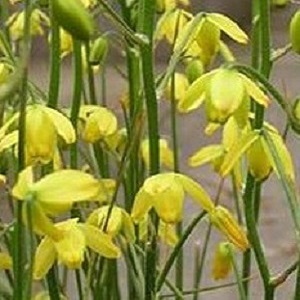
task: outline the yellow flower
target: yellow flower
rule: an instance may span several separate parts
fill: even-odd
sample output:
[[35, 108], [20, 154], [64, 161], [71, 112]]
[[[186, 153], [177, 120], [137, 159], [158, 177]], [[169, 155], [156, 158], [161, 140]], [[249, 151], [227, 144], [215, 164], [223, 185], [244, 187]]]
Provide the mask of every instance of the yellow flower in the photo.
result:
[[83, 105], [80, 110], [80, 117], [84, 122], [84, 124], [82, 132], [82, 136], [83, 140], [89, 143], [94, 143], [106, 137], [113, 135], [117, 130], [117, 120], [114, 114], [107, 108], [94, 105]]
[[61, 234], [48, 217], [47, 215], [55, 216], [71, 209], [73, 203], [82, 201], [98, 199], [97, 197], [102, 188], [102, 182], [96, 179], [90, 175], [76, 170], [61, 170], [47, 175], [35, 183], [33, 180], [33, 171], [31, 167], [28, 167], [19, 174], [17, 182], [13, 188], [12, 194], [16, 199], [24, 201], [23, 210], [24, 219], [27, 220], [29, 209], [31, 210], [33, 230], [39, 234], [46, 234], [53, 237], [55, 239], [59, 239]]
[[0, 269], [11, 269], [12, 267], [12, 259], [9, 254], [8, 254], [4, 252], [0, 252]]
[[231, 246], [230, 243], [226, 242], [222, 242], [217, 245], [215, 253], [213, 260], [212, 273], [213, 278], [216, 280], [223, 279], [227, 278], [230, 273], [232, 269], [232, 258], [231, 249], [228, 248]]
[[[258, 103], [266, 107], [267, 107], [270, 101], [266, 95], [251, 79], [235, 70], [223, 68], [219, 68], [203, 75], [192, 83], [187, 91], [183, 100], [179, 102], [178, 107], [179, 111], [184, 112], [189, 112], [199, 107], [205, 99], [207, 119], [211, 122], [224, 123], [232, 114], [238, 114], [237, 118], [241, 119], [247, 122], [248, 118], [249, 96], [253, 98]], [[241, 112], [243, 112], [243, 117], [239, 116]]]
[[178, 35], [175, 46], [174, 51], [177, 51], [179, 46], [188, 37], [188, 41], [183, 50], [186, 56], [191, 56], [195, 58], [200, 58], [205, 66], [210, 64], [220, 48], [221, 42], [221, 30], [238, 43], [246, 44], [248, 42], [248, 38], [245, 32], [234, 22], [226, 16], [218, 13], [206, 13], [197, 25], [193, 22], [193, 18], [182, 28]]
[[43, 238], [36, 251], [34, 269], [34, 279], [38, 280], [43, 278], [47, 273], [56, 260], [71, 269], [79, 268], [84, 259], [84, 253], [87, 247], [91, 248], [94, 251], [107, 258], [118, 258], [120, 255], [120, 250], [113, 243], [108, 235], [91, 225], [78, 223], [78, 219], [72, 219], [55, 224], [55, 227], [61, 232], [62, 236], [59, 240], [53, 240], [51, 236], [47, 236]]
[[[108, 222], [106, 230], [107, 234], [114, 237], [120, 233], [124, 235], [129, 242], [135, 242], [135, 237], [134, 226], [130, 216], [125, 210], [119, 207], [114, 206], [111, 211]], [[108, 205], [97, 209], [92, 212], [87, 219], [86, 223], [98, 227], [102, 229], [106, 222], [109, 209]]]
[[58, 136], [62, 137], [65, 143], [70, 144], [74, 143], [76, 138], [74, 129], [68, 118], [56, 110], [42, 105], [30, 105], [27, 109], [26, 124], [26, 150], [27, 164], [33, 164], [39, 162], [44, 164], [53, 160], [57, 145], [57, 140]]
[[171, 44], [174, 44], [175, 40], [175, 38], [181, 31], [184, 27], [185, 24], [192, 18], [191, 14], [181, 9], [176, 9], [174, 10], [169, 10], [164, 13], [160, 18], [158, 21], [156, 28], [155, 35], [155, 40], [159, 41], [160, 40], [164, 38]]
[[174, 223], [179, 222], [182, 218], [182, 212], [184, 196], [185, 192], [191, 195], [196, 202], [201, 205], [203, 209], [209, 212], [214, 209], [214, 205], [209, 196], [201, 186], [185, 175], [174, 173], [166, 173], [162, 174], [158, 174], [147, 178], [135, 197], [134, 203], [131, 214], [132, 218], [135, 222], [139, 223], [152, 207], [153, 207], [161, 219], [166, 223]]
[[60, 46], [61, 58], [63, 58], [69, 54], [73, 51], [73, 41], [72, 37], [68, 32], [61, 28], [60, 29]]
[[[159, 149], [160, 161], [162, 165], [164, 165], [169, 168], [172, 169], [174, 168], [174, 164], [173, 153], [171, 149], [170, 149], [166, 140], [164, 139], [159, 139]], [[140, 145], [141, 153], [143, 160], [147, 168], [149, 168], [149, 139], [144, 139]]]
[[[258, 180], [262, 180], [266, 178], [272, 169], [274, 169], [278, 177], [279, 175], [278, 168], [275, 160], [266, 141], [265, 136], [258, 131], [247, 129], [242, 134], [235, 144], [232, 145], [225, 156], [220, 169], [220, 174], [224, 176], [228, 175], [238, 160], [240, 160], [243, 154], [247, 154], [249, 169], [253, 176]], [[291, 156], [282, 138], [276, 129], [272, 126], [266, 123], [264, 126], [263, 130], [267, 130], [270, 137], [276, 149], [279, 158], [284, 168], [285, 174], [291, 181], [295, 181], [295, 172]]]
[[[7, 25], [9, 28], [12, 39], [15, 41], [20, 39], [23, 38], [24, 30], [24, 22], [25, 12], [23, 11], [21, 12], [15, 13], [11, 15], [7, 22]], [[44, 23], [49, 26], [49, 20], [47, 16], [40, 10], [36, 9], [34, 9], [31, 14], [30, 21], [30, 33], [32, 36], [39, 35], [43, 35], [44, 33], [44, 29], [43, 31], [42, 24]]]
[[212, 223], [214, 225], [228, 238], [230, 242], [231, 242], [238, 248], [242, 251], [246, 251], [249, 247], [249, 243], [246, 235], [242, 228], [239, 225], [232, 215], [225, 207], [221, 206], [216, 206], [213, 210], [209, 212], [209, 216]]

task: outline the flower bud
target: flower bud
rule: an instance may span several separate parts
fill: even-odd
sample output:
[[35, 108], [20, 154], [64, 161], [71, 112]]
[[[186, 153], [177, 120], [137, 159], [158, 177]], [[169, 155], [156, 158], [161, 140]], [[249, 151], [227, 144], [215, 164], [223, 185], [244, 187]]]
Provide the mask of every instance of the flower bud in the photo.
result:
[[90, 61], [91, 65], [99, 65], [103, 63], [106, 58], [108, 50], [108, 42], [106, 38], [104, 37], [98, 37], [100, 38], [96, 39], [92, 46], [89, 58], [89, 63]]
[[186, 67], [186, 73], [189, 83], [191, 83], [193, 82], [201, 76], [203, 75], [204, 71], [204, 67], [202, 61], [198, 59], [197, 59], [189, 62]]
[[261, 137], [253, 143], [249, 149], [247, 153], [248, 162], [250, 171], [253, 177], [260, 181], [266, 179], [270, 173], [272, 169], [271, 163], [265, 150], [261, 141], [262, 137]]
[[298, 54], [300, 54], [300, 10], [298, 10], [293, 16], [291, 20], [289, 30], [290, 28], [290, 38], [292, 46], [292, 49]]
[[52, 0], [53, 9], [53, 13], [60, 26], [71, 34], [75, 38], [79, 40], [86, 40], [90, 39], [91, 35], [93, 34], [94, 28], [94, 23], [92, 18], [89, 14], [80, 0]]
[[226, 242], [218, 243], [213, 260], [212, 275], [215, 280], [224, 279], [227, 277], [232, 269], [231, 252], [229, 248], [230, 247], [230, 243]]

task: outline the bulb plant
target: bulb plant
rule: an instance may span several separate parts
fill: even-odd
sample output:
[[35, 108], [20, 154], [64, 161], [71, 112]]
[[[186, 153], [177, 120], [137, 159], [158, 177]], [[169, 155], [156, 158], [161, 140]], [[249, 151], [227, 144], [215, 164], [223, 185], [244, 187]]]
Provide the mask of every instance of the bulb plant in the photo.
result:
[[[285, 1], [252, 0], [252, 28], [250, 37], [234, 20], [223, 14], [203, 11], [196, 12], [189, 0], [37, 0], [2, 0], [0, 5], [0, 184], [2, 188], [0, 222], [0, 298], [20, 300], [36, 299], [108, 299], [185, 299], [191, 296], [198, 300], [207, 287], [202, 280], [205, 273], [217, 282], [208, 288], [221, 296], [226, 284], [219, 284], [234, 274], [232, 285], [241, 299], [252, 299], [251, 279], [257, 278], [261, 285], [261, 298], [268, 300], [276, 299], [276, 291], [294, 271], [298, 273], [295, 280], [294, 298], [300, 299], [300, 264], [298, 257], [291, 266], [277, 274], [268, 260], [258, 222], [262, 207], [262, 193], [266, 183], [273, 174], [280, 183], [293, 225], [295, 243], [300, 256], [300, 208], [294, 159], [286, 142], [288, 136], [298, 135], [300, 131], [299, 99], [288, 103], [281, 91], [269, 80], [273, 65], [290, 50], [294, 56], [300, 53], [300, 13], [296, 10], [287, 27], [291, 44], [275, 50], [271, 42], [271, 10], [296, 4]], [[222, 131], [221, 142], [203, 146], [183, 160], [180, 122], [203, 109], [206, 126], [201, 134], [190, 137], [200, 141], [202, 135], [214, 136], [216, 131]], [[48, 66], [48, 86], [41, 87], [31, 77], [31, 66], [36, 63], [31, 47], [38, 41], [49, 49], [49, 58], [42, 57]], [[221, 184], [215, 184], [217, 195], [211, 194], [204, 183], [190, 175], [191, 167], [200, 170], [206, 162], [212, 165], [212, 174]], [[108, 81], [107, 68], [113, 68], [124, 81], [123, 96], [117, 101], [108, 97], [107, 89], [114, 89], [114, 83]], [[285, 129], [269, 124], [266, 111], [276, 101], [287, 120]], [[231, 49], [233, 42], [242, 49], [251, 44], [251, 65], [240, 64]], [[74, 80], [70, 85], [71, 99], [64, 99], [60, 92], [64, 83], [61, 68], [71, 68]], [[169, 55], [159, 73], [156, 68], [163, 39], [169, 47]], [[190, 237], [196, 235], [203, 243], [196, 245], [195, 260], [190, 259], [192, 252], [185, 247]], [[225, 180], [230, 182], [232, 191], [225, 204], [222, 200]], [[162, 108], [169, 111], [164, 121], [169, 123], [170, 131], [164, 131], [160, 121]], [[107, 17], [111, 26], [106, 30], [99, 24]], [[185, 277], [192, 263], [195, 270], [192, 278]], [[194, 215], [186, 211], [187, 205], [193, 205]], [[212, 232], [217, 235], [218, 242], [211, 239]], [[188, 287], [192, 281], [195, 285], [191, 291]], [[255, 263], [259, 272], [251, 270]]]

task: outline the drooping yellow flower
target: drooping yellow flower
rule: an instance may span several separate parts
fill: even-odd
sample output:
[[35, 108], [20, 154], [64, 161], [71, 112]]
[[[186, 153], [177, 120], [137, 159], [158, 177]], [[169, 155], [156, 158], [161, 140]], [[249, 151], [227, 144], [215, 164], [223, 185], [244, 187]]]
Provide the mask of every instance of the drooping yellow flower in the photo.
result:
[[221, 42], [221, 32], [226, 33], [231, 38], [237, 42], [245, 45], [248, 41], [248, 38], [245, 32], [234, 22], [226, 16], [218, 13], [206, 13], [202, 18], [198, 24], [193, 23], [193, 17], [185, 25], [179, 33], [176, 42], [174, 50], [177, 51], [179, 46], [181, 47], [183, 40], [188, 40], [184, 45], [183, 50], [186, 56], [190, 56], [196, 58], [200, 58], [205, 67], [210, 64], [220, 48]]
[[51, 235], [43, 238], [36, 251], [34, 269], [34, 273], [33, 275], [36, 280], [42, 279], [47, 273], [56, 260], [71, 269], [79, 268], [84, 259], [84, 253], [87, 247], [91, 248], [94, 251], [107, 258], [118, 258], [120, 255], [120, 251], [116, 245], [114, 245], [110, 237], [95, 227], [91, 225], [78, 223], [78, 219], [70, 219], [56, 224], [55, 227], [63, 234], [59, 240], [52, 239]]
[[[260, 181], [265, 179], [273, 168], [278, 176], [279, 176], [278, 168], [275, 160], [266, 141], [265, 136], [261, 134], [261, 132], [254, 130], [246, 129], [234, 145], [232, 145], [225, 156], [220, 169], [220, 175], [225, 176], [229, 174], [237, 161], [245, 154], [247, 154], [249, 170], [256, 179]], [[295, 181], [295, 172], [291, 156], [281, 136], [275, 128], [266, 123], [264, 126], [263, 130], [267, 130], [274, 145], [279, 158], [284, 168], [285, 175], [292, 181]]]
[[199, 204], [201, 205], [203, 209], [209, 212], [214, 209], [214, 205], [209, 196], [201, 186], [190, 178], [184, 175], [176, 173], [163, 173], [147, 178], [135, 197], [134, 203], [131, 214], [133, 220], [137, 223], [141, 221], [151, 208], [154, 208], [160, 218], [166, 223], [174, 223], [179, 222], [182, 218], [183, 200], [186, 192]]
[[214, 256], [213, 261], [212, 271], [212, 275], [215, 280], [218, 280], [227, 278], [230, 273], [232, 269], [232, 258], [231, 249], [228, 248], [231, 246], [230, 243], [226, 242], [222, 242], [217, 245]]
[[117, 130], [117, 119], [115, 115], [107, 108], [94, 105], [85, 105], [80, 108], [80, 117], [84, 122], [82, 133], [83, 140], [89, 143], [94, 143], [98, 141], [114, 134]]
[[5, 270], [13, 268], [12, 267], [12, 260], [11, 256], [7, 253], [3, 252], [0, 252], [0, 270], [3, 269]]
[[[24, 30], [24, 21], [25, 13], [26, 12], [23, 11], [12, 14], [6, 23], [9, 28], [12, 39], [15, 41], [20, 39], [23, 38]], [[30, 34], [33, 36], [39, 35], [43, 35], [44, 34], [43, 23], [49, 26], [49, 20], [47, 16], [40, 10], [38, 9], [34, 9], [31, 14], [30, 21]]]
[[189, 112], [199, 107], [205, 99], [207, 119], [211, 122], [222, 123], [226, 122], [231, 115], [235, 114], [240, 115], [240, 111], [243, 111], [243, 116], [238, 118], [247, 119], [242, 122], [247, 122], [248, 118], [248, 108], [249, 96], [253, 98], [258, 103], [266, 107], [267, 107], [270, 101], [266, 94], [251, 79], [235, 70], [223, 68], [219, 68], [203, 75], [192, 84], [187, 91], [183, 100], [179, 102], [178, 107], [180, 112]]
[[27, 164], [33, 164], [37, 162], [47, 163], [53, 160], [55, 151], [57, 146], [57, 139], [59, 135], [62, 138], [66, 144], [74, 143], [76, 138], [74, 129], [68, 118], [56, 110], [42, 105], [34, 105], [28, 106], [26, 120], [26, 150]]
[[[134, 242], [135, 238], [134, 226], [130, 216], [125, 210], [119, 207], [114, 206], [111, 211], [105, 232], [110, 236], [114, 237], [120, 233], [120, 234], [124, 235], [126, 239], [130, 242]], [[93, 211], [87, 219], [86, 223], [97, 227], [102, 229], [106, 222], [108, 216], [109, 206], [107, 205]]]
[[233, 216], [225, 207], [221, 206], [216, 206], [213, 210], [209, 212], [209, 216], [212, 223], [214, 225], [229, 239], [229, 241], [242, 251], [246, 251], [249, 247], [249, 243], [246, 234], [237, 222]]
[[23, 214], [25, 223], [28, 217], [29, 209], [31, 213], [33, 230], [38, 234], [46, 234], [50, 236], [54, 239], [58, 239], [62, 236], [59, 231], [53, 224], [47, 215], [54, 216], [65, 212], [71, 209], [73, 203], [77, 202], [97, 199], [103, 185], [101, 181], [96, 179], [90, 175], [77, 170], [61, 170], [47, 175], [35, 183], [33, 177], [33, 172], [31, 167], [28, 167], [20, 173], [16, 185], [13, 187], [12, 194], [17, 200], [25, 201]]
[[[174, 167], [174, 158], [173, 151], [169, 148], [167, 140], [163, 139], [159, 139], [159, 150], [160, 160], [161, 164], [167, 167], [168, 168], [173, 169]], [[141, 153], [143, 160], [147, 168], [149, 168], [150, 159], [149, 154], [149, 139], [144, 139], [140, 145]]]
[[61, 28], [60, 29], [60, 48], [61, 58], [63, 58], [69, 54], [73, 52], [73, 41], [72, 37], [68, 32]]
[[184, 10], [180, 9], [177, 9], [173, 10], [169, 10], [164, 13], [160, 18], [158, 21], [156, 28], [155, 35], [155, 40], [160, 41], [160, 40], [165, 38], [170, 44], [174, 44], [176, 36], [178, 36], [181, 31], [184, 27], [184, 26], [192, 17], [192, 15]]

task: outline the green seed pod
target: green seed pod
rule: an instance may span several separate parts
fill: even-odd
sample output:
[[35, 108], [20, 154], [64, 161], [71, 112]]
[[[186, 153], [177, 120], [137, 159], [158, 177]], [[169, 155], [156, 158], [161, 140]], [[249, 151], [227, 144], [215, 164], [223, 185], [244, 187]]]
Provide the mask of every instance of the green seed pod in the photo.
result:
[[204, 67], [202, 61], [198, 59], [197, 60], [193, 60], [188, 63], [186, 67], [186, 73], [189, 83], [191, 83], [193, 82], [202, 75], [203, 75], [204, 71]]
[[93, 65], [99, 65], [103, 63], [106, 58], [108, 50], [108, 42], [106, 38], [104, 37], [100, 37], [96, 39], [92, 46], [90, 53], [89, 60], [92, 66]]
[[292, 49], [298, 54], [300, 54], [300, 10], [298, 10], [293, 16], [290, 23], [290, 38], [292, 46]]
[[68, 32], [75, 38], [79, 40], [88, 40], [92, 36], [94, 29], [94, 23], [92, 18], [88, 12], [85, 8], [80, 0], [52, 0], [53, 10], [53, 14], [60, 26]]

